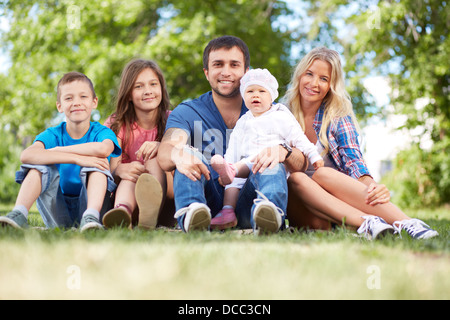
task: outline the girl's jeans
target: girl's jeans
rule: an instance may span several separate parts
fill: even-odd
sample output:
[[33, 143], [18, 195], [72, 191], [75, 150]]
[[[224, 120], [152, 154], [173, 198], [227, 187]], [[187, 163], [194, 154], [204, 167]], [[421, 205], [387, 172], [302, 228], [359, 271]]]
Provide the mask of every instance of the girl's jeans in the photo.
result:
[[[253, 200], [260, 197], [256, 192], [257, 190], [264, 194], [270, 201], [285, 212], [287, 205], [287, 184], [285, 168], [283, 164], [278, 164], [273, 170], [268, 169], [262, 174], [258, 173], [254, 174], [251, 173], [240, 193], [238, 202], [235, 210], [238, 220], [238, 227], [243, 228], [253, 228], [254, 226], [252, 215], [254, 207]], [[220, 184], [217, 179], [210, 179], [208, 182], [202, 174], [202, 179], [194, 182], [176, 170], [175, 169], [174, 182], [174, 190], [176, 211], [187, 207], [194, 202], [206, 204], [210, 209], [213, 218], [223, 207], [224, 189]], [[213, 170], [208, 163], [206, 159], [199, 151], [192, 149], [184, 149], [188, 150], [197, 157], [202, 160], [210, 172]], [[183, 228], [184, 215], [178, 218], [179, 225]], [[284, 222], [284, 215], [281, 222]]]
[[82, 168], [80, 172], [82, 187], [79, 196], [67, 196], [62, 193], [59, 183], [60, 178], [58, 168], [53, 165], [49, 166], [43, 165], [22, 165], [19, 171], [16, 172], [16, 182], [22, 184], [28, 173], [32, 169], [39, 171], [42, 175], [41, 184], [42, 182], [42, 190], [40, 195], [36, 202], [37, 207], [47, 228], [67, 228], [79, 226], [83, 214], [87, 207], [87, 177], [90, 172], [103, 172], [107, 177], [108, 181], [104, 204], [102, 212], [108, 209], [110, 204], [108, 195], [116, 189], [116, 185], [110, 171], [104, 171], [94, 168]]

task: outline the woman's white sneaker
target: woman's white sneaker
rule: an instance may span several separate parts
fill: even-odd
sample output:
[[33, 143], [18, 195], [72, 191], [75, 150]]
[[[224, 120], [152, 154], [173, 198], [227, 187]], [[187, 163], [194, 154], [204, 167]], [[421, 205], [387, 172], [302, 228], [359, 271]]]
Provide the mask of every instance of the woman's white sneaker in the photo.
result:
[[401, 231], [404, 230], [414, 239], [427, 239], [435, 237], [439, 235], [437, 231], [431, 229], [427, 224], [422, 221], [418, 219], [408, 219], [410, 220], [397, 221], [393, 224], [396, 232], [401, 236]]
[[383, 236], [387, 234], [394, 234], [394, 228], [381, 218], [376, 216], [363, 216], [361, 217], [366, 220], [362, 224], [357, 231], [357, 233], [365, 236], [369, 240], [374, 240], [379, 236]]

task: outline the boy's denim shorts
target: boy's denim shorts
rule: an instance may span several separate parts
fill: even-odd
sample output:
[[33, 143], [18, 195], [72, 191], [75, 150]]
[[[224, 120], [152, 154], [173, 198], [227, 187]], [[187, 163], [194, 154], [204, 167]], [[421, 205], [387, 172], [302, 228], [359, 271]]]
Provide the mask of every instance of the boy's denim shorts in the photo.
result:
[[59, 182], [60, 178], [58, 168], [54, 165], [22, 165], [19, 171], [16, 172], [16, 182], [22, 184], [29, 171], [33, 169], [37, 170], [42, 174], [41, 187], [41, 193], [36, 202], [37, 207], [47, 228], [69, 228], [79, 226], [83, 214], [87, 207], [87, 177], [90, 172], [100, 172], [106, 175], [108, 183], [104, 204], [102, 211], [106, 211], [109, 207], [109, 196], [117, 187], [111, 174], [109, 171], [103, 171], [96, 168], [82, 168], [80, 172], [80, 176], [82, 183], [82, 187], [79, 196], [68, 196], [63, 194]]

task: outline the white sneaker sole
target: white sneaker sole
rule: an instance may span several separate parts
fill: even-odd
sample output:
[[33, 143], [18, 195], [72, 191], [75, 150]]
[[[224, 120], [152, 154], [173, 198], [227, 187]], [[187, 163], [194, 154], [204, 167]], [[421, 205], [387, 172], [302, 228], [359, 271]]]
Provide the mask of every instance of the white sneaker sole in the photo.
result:
[[16, 229], [22, 229], [15, 221], [9, 218], [5, 217], [0, 217], [0, 226], [7, 227], [12, 227]]
[[80, 230], [80, 232], [84, 232], [88, 230], [102, 230], [105, 228], [102, 225], [94, 222], [92, 222], [84, 225]]
[[267, 205], [260, 205], [255, 209], [254, 216], [254, 221], [256, 225], [260, 232], [267, 233], [274, 233], [278, 231], [280, 227], [280, 222], [279, 224], [277, 215], [279, 215], [276, 209], [271, 206]]
[[188, 217], [189, 213], [188, 213], [185, 219], [185, 227], [184, 225], [186, 232], [187, 232], [195, 230], [208, 230], [210, 226], [211, 220], [211, 215], [207, 208], [203, 207], [200, 207], [192, 210], [191, 217]]

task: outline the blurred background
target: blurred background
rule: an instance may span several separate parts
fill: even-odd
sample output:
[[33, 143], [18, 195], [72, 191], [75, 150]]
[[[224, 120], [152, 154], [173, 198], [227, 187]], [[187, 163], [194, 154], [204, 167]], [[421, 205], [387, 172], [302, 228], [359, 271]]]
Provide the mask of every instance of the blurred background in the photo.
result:
[[173, 108], [184, 100], [194, 98], [211, 89], [202, 72], [202, 51], [211, 39], [223, 35], [234, 35], [243, 39], [250, 48], [252, 68], [268, 68], [279, 80], [281, 95], [285, 92], [295, 66], [304, 54], [316, 46], [324, 45], [339, 52], [343, 60], [349, 92], [361, 127], [366, 160], [375, 179], [388, 185], [393, 195], [393, 202], [404, 208], [448, 206], [450, 202], [450, 58], [450, 42], [447, 36], [450, 25], [450, 5], [447, 1], [429, 0], [355, 1], [333, 0], [316, 1], [232, 0], [223, 1], [211, 0], [101, 0], [56, 0], [50, 1], [0, 0], [0, 150], [0, 203], [13, 203], [19, 187], [13, 180], [20, 163], [20, 152], [31, 144], [38, 133], [62, 121], [55, 108], [57, 82], [65, 72], [81, 71], [93, 80], [99, 100], [99, 108], [92, 119], [102, 123], [114, 110], [114, 101], [122, 69], [128, 61], [137, 57], [155, 60], [164, 72]]

